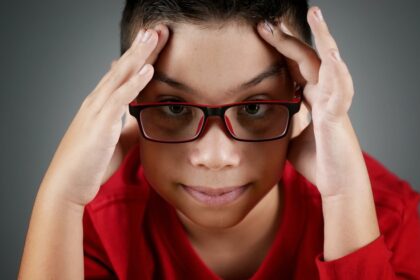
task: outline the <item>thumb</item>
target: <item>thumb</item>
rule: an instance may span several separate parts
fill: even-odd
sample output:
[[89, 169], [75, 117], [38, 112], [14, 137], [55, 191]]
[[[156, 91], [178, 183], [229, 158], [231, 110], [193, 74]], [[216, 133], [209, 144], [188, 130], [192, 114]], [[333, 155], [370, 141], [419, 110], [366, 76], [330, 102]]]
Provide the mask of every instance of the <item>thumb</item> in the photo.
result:
[[139, 143], [139, 137], [140, 133], [137, 121], [134, 117], [129, 114], [128, 110], [128, 106], [127, 105], [125, 114], [123, 118], [123, 126], [121, 134], [119, 140], [117, 144], [121, 146], [123, 155], [125, 158], [125, 156], [129, 151], [133, 147], [137, 144]]
[[135, 145], [139, 143], [139, 133], [140, 133], [136, 119], [129, 114], [128, 109], [128, 105], [125, 114], [122, 120], [123, 126], [119, 140], [116, 146], [110, 162], [105, 173], [103, 178], [101, 182], [101, 185], [105, 183], [115, 172], [120, 166], [122, 162], [128, 153]]
[[313, 123], [311, 122], [300, 134], [289, 142], [289, 146], [288, 150], [287, 159], [294, 167], [296, 171], [297, 171], [313, 184], [316, 184], [316, 146], [313, 128]]

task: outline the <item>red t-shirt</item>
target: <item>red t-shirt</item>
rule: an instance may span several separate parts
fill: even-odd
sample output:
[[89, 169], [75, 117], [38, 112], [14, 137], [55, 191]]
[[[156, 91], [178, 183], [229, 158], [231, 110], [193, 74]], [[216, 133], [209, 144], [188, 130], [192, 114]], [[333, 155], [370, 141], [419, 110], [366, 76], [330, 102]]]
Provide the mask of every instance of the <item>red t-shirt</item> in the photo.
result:
[[[406, 279], [420, 279], [420, 221], [417, 207], [420, 197], [407, 183], [388, 171], [379, 163], [369, 156], [364, 154], [372, 185], [381, 236], [365, 246], [341, 258], [331, 261], [323, 261], [323, 219], [320, 195], [316, 187], [294, 170], [291, 164], [287, 162], [283, 172], [284, 202], [282, 222], [278, 229], [276, 237], [270, 249], [262, 263], [251, 279], [395, 279], [400, 277]], [[195, 252], [173, 207], [160, 197], [146, 181], [139, 160], [139, 145], [131, 150], [118, 170], [101, 188], [94, 200], [86, 206], [83, 219], [85, 278], [93, 279], [221, 279], [210, 270]]]

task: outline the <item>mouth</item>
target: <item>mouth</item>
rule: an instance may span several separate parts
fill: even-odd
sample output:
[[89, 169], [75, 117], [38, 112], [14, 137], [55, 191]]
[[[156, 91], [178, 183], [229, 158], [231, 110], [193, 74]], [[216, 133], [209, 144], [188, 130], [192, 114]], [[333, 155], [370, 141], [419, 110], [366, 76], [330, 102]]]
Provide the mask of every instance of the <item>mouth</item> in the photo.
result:
[[196, 200], [200, 202], [209, 206], [218, 206], [227, 204], [232, 202], [238, 199], [245, 191], [251, 184], [247, 184], [241, 186], [220, 188], [198, 187], [193, 186], [181, 185], [186, 192], [190, 195]]

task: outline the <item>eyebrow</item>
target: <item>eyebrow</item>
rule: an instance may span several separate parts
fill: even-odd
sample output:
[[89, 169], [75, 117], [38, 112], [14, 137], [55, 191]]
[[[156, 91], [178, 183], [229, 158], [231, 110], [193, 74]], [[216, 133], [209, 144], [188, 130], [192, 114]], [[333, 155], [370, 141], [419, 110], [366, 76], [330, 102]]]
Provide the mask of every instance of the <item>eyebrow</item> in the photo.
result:
[[[236, 87], [232, 89], [228, 90], [228, 92], [235, 92], [242, 91], [257, 85], [265, 79], [275, 76], [281, 73], [286, 69], [286, 65], [284, 60], [279, 60], [257, 75], [249, 80]], [[154, 75], [152, 79], [166, 84], [176, 89], [190, 93], [196, 92], [195, 90], [187, 85], [169, 76], [162, 72], [155, 70]]]

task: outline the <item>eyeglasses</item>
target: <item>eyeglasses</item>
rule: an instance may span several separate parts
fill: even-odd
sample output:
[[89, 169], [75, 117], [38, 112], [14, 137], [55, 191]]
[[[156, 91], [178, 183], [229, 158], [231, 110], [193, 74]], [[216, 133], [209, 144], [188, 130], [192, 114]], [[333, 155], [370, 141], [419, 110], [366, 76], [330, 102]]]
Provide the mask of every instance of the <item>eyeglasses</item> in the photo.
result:
[[254, 100], [228, 104], [221, 106], [208, 106], [194, 103], [180, 102], [138, 103], [134, 101], [129, 104], [129, 113], [136, 118], [140, 127], [140, 130], [145, 138], [155, 142], [170, 143], [180, 143], [189, 142], [197, 139], [202, 132], [208, 118], [212, 116], [219, 116], [223, 121], [225, 127], [231, 137], [239, 141], [254, 142], [268, 141], [282, 138], [287, 134], [290, 124], [291, 117], [299, 111], [302, 98], [302, 91], [299, 87], [295, 92], [295, 96], [290, 100]]

